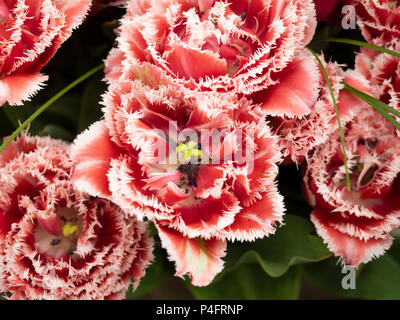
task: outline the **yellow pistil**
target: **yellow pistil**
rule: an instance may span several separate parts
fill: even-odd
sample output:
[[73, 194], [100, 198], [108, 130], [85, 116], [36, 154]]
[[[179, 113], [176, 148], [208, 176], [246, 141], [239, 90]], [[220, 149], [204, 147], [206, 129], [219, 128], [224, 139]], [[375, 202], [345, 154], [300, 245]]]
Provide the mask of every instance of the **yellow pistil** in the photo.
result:
[[196, 149], [195, 146], [197, 145], [195, 142], [191, 141], [186, 144], [182, 144], [178, 145], [177, 149], [177, 153], [180, 161], [185, 163], [189, 162], [192, 158], [201, 158], [202, 156], [202, 152], [200, 149]]
[[69, 223], [64, 224], [64, 227], [63, 225], [62, 230], [64, 237], [67, 237], [73, 235], [78, 230], [78, 226], [72, 224], [68, 222]]

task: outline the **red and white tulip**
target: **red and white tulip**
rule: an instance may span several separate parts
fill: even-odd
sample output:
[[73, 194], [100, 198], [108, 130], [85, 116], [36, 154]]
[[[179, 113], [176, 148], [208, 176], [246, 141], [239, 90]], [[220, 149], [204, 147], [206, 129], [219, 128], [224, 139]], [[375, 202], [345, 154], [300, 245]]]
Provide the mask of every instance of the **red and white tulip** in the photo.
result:
[[150, 237], [146, 224], [126, 215], [121, 209], [107, 200], [92, 197], [75, 189], [69, 180], [73, 166], [69, 151], [70, 146], [60, 141], [44, 138], [29, 137], [24, 135], [12, 143], [0, 155], [0, 291], [12, 293], [10, 299], [53, 299], [82, 299], [86, 300], [101, 299], [123, 299], [132, 279], [136, 288], [153, 258], [152, 251], [153, 241]]
[[7, 102], [11, 105], [21, 105], [23, 101], [31, 98], [44, 84], [48, 77], [40, 73], [42, 69], [71, 34], [73, 29], [80, 25], [91, 5], [91, 0], [0, 0], [0, 106]]
[[247, 100], [204, 93], [186, 95], [186, 91], [177, 91], [162, 85], [157, 88], [150, 88], [135, 78], [134, 72], [128, 72], [131, 78], [121, 79], [110, 87], [104, 98], [105, 120], [95, 124], [77, 138], [73, 150], [73, 157], [76, 162], [73, 178], [75, 185], [91, 194], [109, 198], [126, 210], [143, 218], [147, 217], [156, 223], [163, 245], [176, 265], [178, 277], [189, 272], [193, 284], [200, 286], [208, 285], [223, 266], [222, 258], [225, 254], [226, 241], [251, 241], [273, 234], [284, 213], [283, 200], [277, 189], [275, 180], [281, 155], [277, 137], [272, 135], [268, 127], [248, 110], [250, 104]]

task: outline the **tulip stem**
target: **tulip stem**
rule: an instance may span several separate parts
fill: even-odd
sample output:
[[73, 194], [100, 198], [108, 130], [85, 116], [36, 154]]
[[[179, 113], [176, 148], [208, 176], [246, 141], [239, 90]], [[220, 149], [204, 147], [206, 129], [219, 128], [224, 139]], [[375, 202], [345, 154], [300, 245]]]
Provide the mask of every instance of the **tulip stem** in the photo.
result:
[[94, 74], [100, 70], [104, 69], [104, 64], [102, 64], [90, 70], [86, 73], [78, 78], [56, 94], [51, 98], [37, 110], [25, 121], [6, 139], [0, 147], [0, 152], [4, 151], [4, 150], [8, 145], [11, 142], [25, 129], [29, 126], [29, 124], [37, 118], [41, 114], [50, 106], [56, 101], [73, 88]]
[[350, 177], [348, 166], [348, 163], [346, 151], [344, 137], [340, 116], [335, 97], [329, 77], [325, 68], [322, 62], [316, 53], [310, 48], [307, 49], [311, 52], [318, 62], [321, 68], [330, 91], [335, 111], [338, 124], [338, 126], [341, 142], [344, 162], [346, 174], [346, 182], [347, 188], [349, 191], [351, 190]]

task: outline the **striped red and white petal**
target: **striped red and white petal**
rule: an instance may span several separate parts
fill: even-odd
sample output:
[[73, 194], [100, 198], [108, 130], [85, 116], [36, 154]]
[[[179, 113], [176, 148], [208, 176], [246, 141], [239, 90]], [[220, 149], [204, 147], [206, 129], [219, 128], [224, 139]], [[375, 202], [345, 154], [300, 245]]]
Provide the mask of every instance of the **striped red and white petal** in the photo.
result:
[[[123, 299], [131, 282], [130, 278], [134, 279], [134, 289], [138, 285], [153, 257], [152, 253], [153, 241], [150, 237], [147, 225], [127, 215], [117, 206], [106, 200], [92, 197], [75, 189], [69, 181], [74, 164], [70, 157], [70, 147], [66, 143], [48, 138], [28, 137], [23, 135], [7, 147], [5, 155], [0, 162], [0, 213], [0, 278], [0, 291], [11, 292], [13, 299]], [[75, 226], [74, 238], [65, 237], [65, 225], [61, 226], [66, 220]]]
[[7, 102], [12, 105], [20, 105], [25, 100], [29, 100], [34, 93], [40, 89], [47, 77], [40, 74], [41, 70], [54, 55], [61, 45], [71, 34], [73, 29], [81, 23], [91, 4], [91, 0], [59, 0], [55, 1], [47, 0], [34, 1], [26, 0], [7, 2], [2, 1], [3, 25], [0, 32], [2, 40], [0, 47], [0, 73], [1, 77], [0, 90], [0, 104]]
[[216, 199], [211, 197], [191, 202], [187, 201], [182, 207], [178, 206], [175, 210], [176, 216], [170, 221], [170, 227], [176, 229], [183, 234], [192, 238], [196, 237], [200, 237], [208, 239], [211, 237], [215, 237], [219, 236], [222, 230], [233, 223], [236, 216], [242, 209], [238, 200], [233, 194], [227, 191], [223, 191], [220, 197]]
[[282, 222], [285, 211], [283, 197], [280, 195], [276, 186], [270, 186], [267, 191], [260, 194], [260, 198], [253, 201], [253, 203], [247, 207], [244, 207], [235, 217], [234, 221], [220, 233], [229, 241], [253, 241], [275, 233], [276, 229]]
[[[123, 60], [118, 62], [116, 53], [112, 51], [109, 65], [116, 70], [113, 74], [118, 74], [120, 69], [125, 69], [132, 65], [148, 67], [149, 64], [169, 83], [192, 90], [227, 92], [234, 91], [248, 95], [286, 81], [278, 79], [281, 75], [287, 78], [291, 72], [284, 72], [285, 68], [290, 67], [300, 52], [312, 39], [316, 26], [315, 9], [312, 1], [300, 0], [293, 1], [285, 0], [273, 0], [268, 3], [259, 0], [246, 3], [234, 0], [227, 3], [222, 1], [205, 1], [163, 0], [158, 2], [150, 1], [143, 1], [139, 4], [130, 2], [128, 6], [128, 13], [123, 19], [119, 30], [118, 47], [123, 54], [118, 54]], [[313, 89], [318, 82], [311, 76]], [[292, 81], [294, 92], [299, 88]], [[309, 103], [309, 97], [305, 97], [305, 104]], [[116, 60], [120, 67], [113, 64]]]
[[365, 263], [384, 254], [390, 247], [392, 243], [392, 238], [389, 233], [380, 238], [374, 238], [364, 239], [341, 232], [329, 224], [329, 215], [333, 215], [332, 214], [317, 206], [311, 214], [311, 219], [315, 226], [318, 233], [323, 239], [328, 246], [329, 250], [341, 258], [344, 263], [357, 267], [361, 263]]
[[[309, 115], [301, 119], [275, 118], [274, 128], [281, 137], [280, 143], [281, 143], [285, 157], [290, 161], [297, 163], [308, 157], [309, 153], [317, 146], [325, 142], [329, 137], [337, 128], [337, 118], [329, 89], [321, 70], [319, 95], [312, 111]], [[360, 99], [343, 89], [342, 80], [361, 91], [371, 94], [372, 90], [367, 80], [359, 72], [352, 70], [347, 70], [345, 73], [338, 64], [332, 62], [328, 63], [324, 62], [324, 57], [320, 57], [323, 62], [332, 86], [335, 96], [342, 126], [351, 120], [366, 104]]]
[[111, 196], [107, 175], [111, 165], [111, 160], [118, 157], [123, 151], [116, 144], [112, 142], [107, 128], [103, 120], [95, 123], [87, 130], [77, 137], [74, 143], [71, 154], [76, 164], [71, 178], [73, 182], [78, 189], [89, 193], [94, 196], [101, 196], [107, 198]]
[[320, 73], [318, 69], [318, 64], [314, 57], [308, 52], [305, 51], [300, 54], [279, 73], [273, 76], [279, 80], [277, 84], [271, 86], [267, 89], [258, 92], [251, 97], [254, 102], [261, 105], [262, 110], [267, 114], [273, 116], [285, 116], [289, 118], [297, 117], [301, 118], [311, 113], [313, 109], [318, 96], [318, 90], [320, 79]]
[[348, 4], [354, 5], [357, 16], [357, 23], [362, 32], [363, 35], [366, 40], [371, 43], [375, 43], [383, 41], [387, 43], [397, 40], [400, 36], [400, 30], [399, 26], [400, 22], [400, 5], [394, 1], [357, 0], [346, 0]]
[[226, 241], [220, 240], [213, 238], [207, 240], [200, 238], [189, 238], [184, 236], [180, 233], [163, 225], [160, 221], [157, 226], [162, 245], [167, 251], [169, 256], [170, 261], [174, 262], [176, 266], [176, 271], [175, 275], [181, 277], [187, 273], [190, 277], [193, 285], [198, 286], [205, 286], [209, 285], [217, 274], [222, 271], [224, 263], [222, 259], [226, 254], [225, 252], [227, 244]]
[[0, 80], [0, 106], [7, 102], [11, 105], [18, 105], [25, 100], [29, 100], [33, 96], [39, 91], [47, 80], [48, 76], [37, 73], [33, 74], [29, 73], [19, 73], [15, 74], [12, 74], [1, 79]]

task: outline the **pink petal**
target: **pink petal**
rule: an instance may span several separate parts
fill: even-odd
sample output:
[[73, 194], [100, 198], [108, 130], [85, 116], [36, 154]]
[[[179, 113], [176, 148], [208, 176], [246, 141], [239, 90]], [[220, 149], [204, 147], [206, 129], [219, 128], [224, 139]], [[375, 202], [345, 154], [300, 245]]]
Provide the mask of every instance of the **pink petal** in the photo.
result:
[[62, 11], [65, 16], [67, 30], [71, 30], [71, 31], [82, 23], [88, 11], [91, 4], [91, 0], [70, 0], [68, 1], [56, 1], [55, 3], [58, 8]]
[[164, 194], [162, 194], [162, 198], [165, 202], [173, 204], [174, 203], [187, 199], [190, 195], [185, 193], [174, 183], [173, 182], [169, 182], [166, 187], [166, 190]]
[[182, 173], [178, 171], [173, 171], [175, 172], [156, 173], [152, 175], [149, 179], [143, 180], [147, 183], [144, 187], [144, 189], [154, 190], [158, 190], [164, 188], [170, 182], [172, 182], [178, 180], [182, 177]]
[[60, 235], [62, 231], [61, 225], [61, 221], [57, 214], [54, 213], [50, 215], [44, 215], [40, 214], [40, 211], [38, 211], [39, 214], [37, 215], [38, 221], [43, 228], [48, 232], [51, 234], [56, 235]]
[[[348, 118], [350, 114], [357, 114], [361, 108], [367, 104], [359, 98], [345, 90], [342, 90], [340, 93], [339, 100], [337, 105], [341, 118]], [[371, 88], [367, 80], [361, 76], [358, 72], [352, 71], [347, 71], [343, 81], [347, 83], [352, 86], [358, 90], [371, 95]]]
[[205, 166], [200, 168], [197, 174], [197, 178], [196, 180], [197, 184], [197, 188], [196, 192], [197, 196], [202, 198], [206, 198], [210, 196], [214, 198], [219, 198], [222, 192], [222, 187], [225, 180], [226, 175], [225, 171], [222, 167], [212, 166]]
[[123, 61], [125, 57], [122, 51], [117, 48], [112, 48], [114, 49], [111, 49], [109, 54], [106, 60], [105, 61], [105, 66], [104, 70], [105, 76], [105, 80], [110, 83], [111, 83], [118, 80], [122, 74], [122, 61]]
[[176, 210], [179, 214], [180, 218], [184, 223], [184, 226], [177, 226], [183, 232], [190, 235], [191, 237], [204, 236], [215, 233], [216, 234], [222, 229], [231, 224], [234, 221], [235, 215], [240, 211], [239, 202], [234, 195], [226, 191], [225, 190], [217, 200], [211, 197], [198, 201], [192, 205], [183, 207]]
[[221, 113], [215, 116], [211, 116], [205, 111], [199, 108], [195, 108], [190, 115], [190, 117], [186, 124], [185, 128], [188, 129], [200, 130], [203, 129], [211, 129], [209, 130], [216, 129], [225, 128], [231, 126], [233, 123], [231, 118], [225, 113]]
[[233, 241], [254, 241], [255, 239], [262, 238], [271, 234], [274, 234], [278, 223], [282, 223], [283, 216], [285, 211], [284, 207], [283, 198], [276, 189], [262, 194], [262, 198], [256, 201], [248, 207], [244, 208], [236, 215], [233, 223], [224, 229], [224, 233], [227, 239]]
[[213, 54], [206, 52], [201, 52], [197, 50], [188, 49], [181, 46], [175, 46], [169, 54], [166, 59], [171, 69], [178, 77], [182, 77], [186, 79], [198, 79], [206, 77], [216, 77], [226, 75], [227, 71], [227, 65], [225, 60], [216, 58]]
[[199, 238], [192, 238], [184, 237], [181, 233], [157, 224], [157, 226], [163, 247], [168, 251], [170, 261], [174, 261], [176, 268], [176, 275], [181, 277], [186, 274], [190, 275], [193, 285], [198, 286], [205, 286], [209, 285], [217, 274], [222, 271], [224, 263], [222, 259], [226, 254], [225, 252], [227, 243], [224, 241], [213, 238], [207, 240]]
[[111, 195], [109, 190], [108, 183], [107, 174], [110, 167], [110, 160], [119, 156], [120, 152], [117, 146], [111, 141], [106, 127], [104, 121], [100, 121], [95, 123], [88, 129], [77, 137], [74, 143], [72, 151], [72, 157], [76, 164], [72, 177], [72, 180], [79, 189], [87, 192], [95, 196], [109, 197]]
[[340, 256], [342, 260], [346, 263], [356, 267], [361, 263], [366, 263], [373, 259], [382, 255], [385, 251], [389, 249], [392, 243], [392, 238], [389, 234], [383, 238], [371, 238], [367, 240], [362, 240], [357, 237], [353, 237], [337, 230], [327, 223], [327, 218], [329, 217], [330, 213], [319, 207], [314, 209], [311, 215], [311, 220], [315, 225], [318, 233], [323, 239], [325, 243], [327, 243], [328, 247], [336, 256]]
[[0, 80], [0, 106], [7, 102], [11, 105], [21, 105], [23, 100], [29, 100], [36, 92], [40, 90], [45, 81], [47, 81], [48, 77], [39, 73], [30, 74], [28, 73], [19, 73], [6, 76]]
[[201, 12], [205, 12], [210, 9], [211, 9], [214, 4], [215, 0], [199, 0], [199, 7]]
[[318, 91], [320, 72], [319, 74], [318, 65], [314, 57], [305, 52], [300, 55], [281, 72], [274, 77], [280, 80], [278, 84], [261, 92], [254, 95], [254, 99], [256, 103], [261, 103], [263, 111], [270, 115], [276, 116], [297, 117], [301, 117], [310, 113], [318, 96]]

